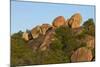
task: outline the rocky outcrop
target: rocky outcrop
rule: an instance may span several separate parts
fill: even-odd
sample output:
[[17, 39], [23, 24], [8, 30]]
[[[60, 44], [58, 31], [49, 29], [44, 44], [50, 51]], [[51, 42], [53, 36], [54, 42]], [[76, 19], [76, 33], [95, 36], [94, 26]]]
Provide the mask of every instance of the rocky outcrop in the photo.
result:
[[28, 45], [32, 48], [34, 52], [38, 50], [43, 51], [47, 50], [49, 47], [49, 46], [53, 39], [54, 33], [55, 35], [54, 29], [50, 28], [52, 29], [48, 29], [48, 31], [46, 31], [46, 35], [44, 35], [40, 34], [38, 38], [34, 39], [28, 41]]
[[75, 52], [74, 51], [71, 57], [71, 62], [82, 62], [91, 61], [93, 57], [92, 54], [91, 50], [85, 47], [80, 47], [82, 48], [78, 48]]
[[53, 29], [51, 30], [50, 30], [47, 32], [43, 42], [40, 46], [40, 50], [43, 51], [44, 51], [48, 48], [52, 41], [55, 33]]
[[51, 25], [47, 24], [42, 24], [41, 26], [37, 26], [31, 30], [31, 32], [33, 39], [38, 38], [40, 34], [45, 35], [47, 30], [52, 27]]
[[81, 14], [77, 13], [72, 16], [70, 17], [72, 18], [70, 18], [65, 21], [65, 18], [63, 16], [59, 16], [55, 18], [52, 24], [55, 28], [65, 25], [70, 27], [73, 28], [79, 28], [82, 21], [82, 17]]
[[52, 24], [55, 28], [65, 25], [65, 18], [63, 16], [59, 16], [55, 18]]
[[[38, 48], [42, 51], [46, 50], [50, 44], [52, 40], [53, 36], [55, 32], [55, 29], [61, 26], [67, 26], [71, 28], [72, 28], [73, 34], [74, 35], [76, 36], [82, 33], [83, 29], [80, 25], [80, 24], [82, 20], [82, 16], [78, 13], [74, 14], [73, 16], [70, 16], [72, 17], [66, 20], [65, 19], [63, 16], [59, 16], [55, 18], [52, 24], [53, 25], [47, 24], [43, 24], [39, 26], [34, 27], [30, 32], [32, 33], [24, 32], [22, 37], [27, 41], [29, 41], [28, 44], [33, 44], [34, 46], [35, 43], [39, 45]], [[76, 41], [79, 41], [79, 43], [85, 43], [86, 44], [85, 47], [93, 49], [94, 47], [94, 37], [88, 36], [87, 36], [84, 38]], [[38, 40], [39, 42], [40, 43], [37, 42]]]
[[32, 48], [33, 52], [37, 52], [35, 51], [39, 50], [39, 48], [43, 42], [45, 38], [45, 36], [44, 35], [40, 35], [38, 38], [34, 39], [28, 41], [27, 43], [30, 48]]
[[[65, 20], [66, 19], [62, 16], [59, 16], [55, 18], [53, 22], [51, 23], [52, 25], [45, 23], [42, 24], [38, 26], [36, 26], [30, 30], [26, 30], [26, 32], [20, 32], [16, 33], [11, 37], [13, 38], [12, 41], [13, 41], [12, 44], [14, 44], [13, 46], [16, 50], [16, 48], [18, 46], [19, 48], [23, 49], [20, 51], [23, 52], [26, 48], [27, 50], [26, 52], [24, 52], [27, 57], [27, 59], [35, 58], [36, 59], [32, 59], [32, 63], [36, 64], [40, 64], [55, 63], [59, 63], [66, 62], [64, 63], [75, 62], [81, 62], [94, 61], [95, 59], [95, 35], [90, 35], [96, 32], [93, 29], [94, 29], [96, 28], [93, 26], [91, 26], [93, 21], [91, 22], [91, 20], [85, 22], [85, 25], [80, 26], [82, 20], [82, 16], [78, 13], [77, 13], [70, 17]], [[25, 53], [29, 52], [30, 57]], [[23, 39], [19, 38], [22, 36]], [[19, 45], [23, 44], [20, 47]], [[15, 45], [14, 43], [16, 43], [16, 46]], [[18, 49], [18, 51], [17, 54], [19, 51]], [[91, 23], [89, 23], [90, 21]], [[92, 29], [90, 28], [94, 28]], [[25, 48], [24, 46], [25, 44]], [[30, 54], [31, 52], [31, 56]], [[41, 58], [41, 62], [40, 60]], [[27, 48], [28, 46], [28, 49]], [[37, 63], [34, 63], [35, 62]]]
[[[38, 38], [40, 34], [45, 35], [46, 34], [46, 30], [47, 32], [49, 28], [54, 28], [54, 29], [59, 27], [62, 26], [67, 26], [73, 28], [79, 28], [80, 27], [81, 19], [82, 21], [82, 16], [78, 13], [74, 14], [69, 20], [68, 18], [65, 22], [65, 18], [63, 16], [59, 16], [55, 18], [52, 24], [52, 25], [47, 24], [43, 24], [39, 26], [37, 26], [31, 30], [31, 34], [27, 33], [29, 32], [24, 32], [22, 38], [24, 38], [27, 42], [29, 39], [27, 38], [33, 38], [34, 39]], [[32, 37], [29, 37], [30, 36]]]
[[80, 23], [82, 22], [82, 16], [78, 13], [77, 13], [72, 16], [71, 17], [68, 21], [68, 26], [72, 28], [76, 28], [80, 27]]

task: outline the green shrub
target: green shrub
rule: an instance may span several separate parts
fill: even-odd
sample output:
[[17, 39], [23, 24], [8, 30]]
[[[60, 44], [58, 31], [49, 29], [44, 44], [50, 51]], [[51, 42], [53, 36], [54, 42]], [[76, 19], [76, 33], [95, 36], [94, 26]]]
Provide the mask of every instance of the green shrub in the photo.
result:
[[94, 19], [89, 19], [85, 22], [84, 23], [83, 25], [84, 29], [84, 33], [87, 34], [94, 36], [95, 36], [95, 24], [93, 20]]
[[11, 65], [13, 66], [20, 65], [33, 64], [35, 62], [34, 59], [35, 58], [33, 53], [32, 50], [32, 48], [31, 50], [28, 46], [27, 48], [27, 44], [21, 37], [22, 33], [20, 32], [17, 33], [11, 36]]

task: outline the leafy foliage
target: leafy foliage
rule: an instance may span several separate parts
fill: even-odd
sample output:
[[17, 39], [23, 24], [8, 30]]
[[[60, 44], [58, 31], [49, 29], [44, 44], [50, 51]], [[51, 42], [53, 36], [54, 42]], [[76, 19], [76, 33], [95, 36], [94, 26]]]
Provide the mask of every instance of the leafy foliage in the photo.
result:
[[33, 64], [34, 62], [34, 57], [35, 59], [33, 52], [32, 54], [32, 49], [31, 49], [28, 47], [27, 46], [26, 42], [21, 38], [22, 32], [21, 31], [17, 33], [12, 35], [11, 38], [11, 62], [12, 66], [16, 65], [20, 65]]
[[85, 44], [79, 43], [79, 42], [77, 38], [79, 36], [75, 36], [73, 30], [71, 28], [64, 26], [66, 27], [62, 27], [58, 28], [55, 32], [56, 32], [55, 38], [56, 36], [56, 40], [52, 43], [56, 46], [55, 49], [58, 48], [59, 45], [60, 49], [61, 50], [65, 53], [65, 55], [69, 57], [70, 60], [70, 57], [74, 50], [75, 50], [80, 47], [84, 45]]
[[[21, 30], [20, 32], [16, 33], [11, 36], [11, 62], [12, 66], [16, 66], [17, 64], [17, 66], [22, 65], [37, 64], [44, 64], [59, 63], [68, 62], [68, 60], [65, 60], [69, 58], [67, 56], [63, 54], [63, 51], [61, 51], [61, 47], [60, 45], [59, 47], [60, 43], [57, 45], [55, 45], [51, 47], [53, 48], [48, 51], [42, 52], [41, 51], [33, 52], [34, 51], [27, 46], [27, 42], [26, 42], [21, 38], [22, 34]], [[58, 50], [53, 51], [56, 47], [57, 46], [58, 46], [57, 49]], [[57, 41], [56, 43], [58, 43]]]
[[93, 20], [94, 19], [89, 19], [85, 22], [84, 23], [83, 25], [84, 29], [84, 33], [87, 34], [94, 36], [95, 36], [95, 24]]

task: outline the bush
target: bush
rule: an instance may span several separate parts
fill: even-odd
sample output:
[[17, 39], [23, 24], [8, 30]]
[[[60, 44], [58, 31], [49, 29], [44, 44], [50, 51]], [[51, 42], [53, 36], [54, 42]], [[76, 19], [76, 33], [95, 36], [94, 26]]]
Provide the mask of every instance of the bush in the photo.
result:
[[84, 23], [83, 25], [84, 29], [84, 33], [87, 34], [94, 36], [95, 36], [95, 24], [93, 20], [94, 19], [89, 19], [85, 22]]
[[59, 46], [61, 48], [59, 49], [66, 53], [66, 56], [68, 56], [70, 60], [70, 57], [75, 50], [80, 47], [82, 47], [86, 45], [87, 44], [82, 42], [82, 41], [86, 35], [86, 33], [84, 33], [84, 29], [82, 29], [82, 33], [81, 33], [77, 35], [73, 35], [75, 34], [73, 30], [74, 29], [72, 29], [68, 27], [65, 26], [61, 27], [57, 29], [56, 29], [55, 33], [56, 31], [55, 37], [55, 41], [52, 42], [54, 48], [57, 49], [58, 49]]
[[35, 62], [34, 57], [35, 59], [34, 55], [35, 56], [32, 51], [32, 48], [31, 50], [28, 46], [27, 48], [27, 43], [21, 38], [22, 32], [19, 32], [11, 36], [11, 65], [13, 66], [20, 65], [33, 64]]

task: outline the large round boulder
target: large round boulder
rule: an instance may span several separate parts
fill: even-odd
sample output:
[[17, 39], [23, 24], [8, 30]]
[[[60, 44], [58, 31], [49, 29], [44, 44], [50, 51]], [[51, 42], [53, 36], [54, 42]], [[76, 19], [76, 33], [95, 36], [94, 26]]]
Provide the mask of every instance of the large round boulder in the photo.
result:
[[92, 51], [89, 49], [85, 47], [80, 47], [82, 48], [78, 48], [75, 52], [74, 51], [71, 57], [71, 62], [82, 62], [91, 61], [93, 57], [92, 55]]
[[65, 25], [65, 18], [63, 16], [59, 16], [55, 18], [52, 24], [53, 24], [54, 27], [59, 27], [63, 25]]
[[69, 27], [73, 28], [77, 28], [80, 27], [80, 23], [82, 22], [82, 17], [79, 13], [75, 13], [77, 14], [72, 15], [70, 19], [69, 18], [68, 23]]

